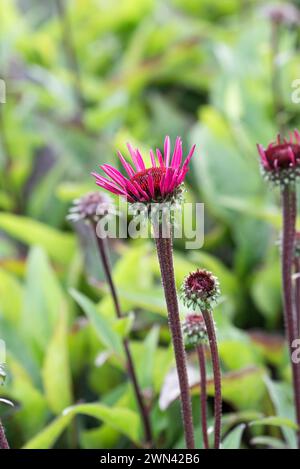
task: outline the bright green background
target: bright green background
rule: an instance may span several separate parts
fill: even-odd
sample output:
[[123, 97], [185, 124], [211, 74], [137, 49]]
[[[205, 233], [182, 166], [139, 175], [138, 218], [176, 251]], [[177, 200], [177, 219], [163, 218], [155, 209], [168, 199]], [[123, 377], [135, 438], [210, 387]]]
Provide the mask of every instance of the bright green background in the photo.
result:
[[[193, 142], [198, 145], [186, 183], [188, 201], [205, 203], [205, 244], [202, 250], [185, 251], [183, 242], [176, 242], [175, 266], [178, 285], [189, 271], [197, 267], [209, 268], [219, 277], [224, 298], [215, 313], [223, 372], [224, 416], [223, 430], [225, 447], [294, 445], [293, 415], [288, 357], [283, 342], [280, 271], [277, 241], [281, 223], [278, 193], [261, 180], [255, 143], [266, 144], [277, 135], [279, 120], [292, 129], [299, 125], [300, 105], [291, 102], [292, 82], [299, 77], [299, 28], [283, 27], [280, 32], [280, 52], [276, 74], [280, 74], [284, 108], [281, 116], [275, 115], [272, 82], [271, 26], [260, 10], [264, 2], [245, 0], [70, 0], [66, 18], [58, 15], [55, 2], [1, 0], [0, 71], [7, 84], [7, 103], [1, 106], [0, 135], [0, 336], [7, 343], [7, 378], [0, 394], [15, 404], [14, 409], [0, 403], [0, 411], [12, 447], [46, 448], [50, 447], [113, 448], [139, 446], [142, 442], [141, 424], [124, 368], [121, 339], [129, 333], [139, 379], [149, 399], [157, 447], [181, 447], [183, 439], [178, 402], [170, 402], [170, 387], [174, 381], [169, 375], [174, 363], [154, 247], [151, 241], [122, 241], [112, 244], [115, 280], [128, 320], [116, 321], [92, 240], [83, 228], [78, 228], [82, 244], [65, 218], [72, 199], [96, 188], [90, 174], [103, 161], [117, 164], [116, 149], [126, 152], [125, 143], [129, 140], [146, 152], [153, 146], [161, 147], [165, 134], [183, 137], [185, 153]], [[193, 403], [198, 445], [201, 445], [198, 388], [195, 384]], [[76, 53], [79, 71], [75, 74], [72, 47]], [[197, 374], [195, 357], [191, 353], [189, 361]], [[244, 422], [252, 422], [244, 434]], [[211, 418], [213, 406], [209, 399]]]

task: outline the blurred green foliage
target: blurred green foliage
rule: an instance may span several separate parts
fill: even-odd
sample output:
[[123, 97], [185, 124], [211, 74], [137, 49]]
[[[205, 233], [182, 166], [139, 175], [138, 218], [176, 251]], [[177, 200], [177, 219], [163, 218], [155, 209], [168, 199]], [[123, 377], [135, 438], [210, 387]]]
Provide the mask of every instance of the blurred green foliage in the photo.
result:
[[[114, 275], [126, 319], [116, 320], [94, 244], [86, 231], [79, 229], [81, 242], [64, 219], [72, 199], [96, 187], [89, 173], [104, 161], [117, 164], [116, 153], [129, 139], [146, 152], [152, 146], [160, 146], [165, 135], [184, 137], [185, 151], [192, 142], [198, 145], [187, 180], [188, 200], [205, 202], [205, 243], [202, 250], [184, 252], [183, 243], [176, 244], [175, 265], [178, 286], [188, 271], [200, 266], [210, 269], [219, 277], [224, 301], [215, 311], [223, 373], [224, 415], [223, 431], [225, 448], [295, 446], [288, 357], [283, 340], [279, 258], [276, 243], [281, 222], [277, 196], [260, 178], [255, 143], [272, 140], [278, 131], [271, 85], [272, 66], [271, 25], [261, 12], [262, 2], [251, 0], [111, 0], [33, 1], [1, 0], [0, 71], [7, 84], [7, 101], [0, 109], [0, 337], [7, 343], [7, 378], [0, 394], [14, 402], [14, 409], [0, 404], [0, 410], [12, 447], [38, 448], [61, 447], [101, 448], [142, 446], [141, 424], [131, 388], [127, 379], [121, 339], [130, 336], [138, 377], [149, 402], [155, 438], [159, 447], [181, 447], [183, 443], [176, 384], [169, 377], [174, 364], [156, 255], [150, 241], [124, 241], [112, 244]], [[294, 27], [282, 27], [279, 65], [285, 109], [282, 119], [291, 129], [299, 122], [299, 105], [291, 103], [292, 81], [299, 77], [299, 30]], [[197, 376], [192, 384], [197, 442], [201, 446]], [[192, 355], [188, 359], [193, 370], [196, 358]], [[209, 394], [214, 392], [210, 381]]]

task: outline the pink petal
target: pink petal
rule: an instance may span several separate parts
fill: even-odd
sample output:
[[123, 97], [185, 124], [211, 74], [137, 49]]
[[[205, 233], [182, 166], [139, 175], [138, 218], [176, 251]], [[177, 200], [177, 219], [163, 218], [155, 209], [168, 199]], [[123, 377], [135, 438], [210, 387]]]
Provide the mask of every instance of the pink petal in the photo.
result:
[[151, 148], [150, 153], [151, 163], [152, 167], [156, 167], [156, 162], [154, 153], [152, 149]]
[[127, 147], [129, 151], [135, 166], [138, 172], [143, 170], [143, 168], [144, 167], [140, 166], [139, 158], [136, 153], [134, 149], [132, 147], [130, 143], [127, 143]]
[[300, 144], [300, 134], [298, 130], [296, 129], [295, 128], [294, 133], [295, 137], [298, 144]]
[[264, 166], [270, 169], [270, 166], [268, 161], [266, 155], [265, 151], [262, 145], [261, 144], [257, 144], [257, 148], [262, 160]]
[[118, 155], [121, 162], [129, 177], [133, 177], [135, 173], [132, 167], [125, 159], [119, 151], [118, 154]]
[[169, 167], [168, 166], [165, 174], [164, 183], [164, 193], [168, 193], [169, 192], [169, 188], [172, 181], [173, 173], [172, 168]]
[[170, 192], [173, 192], [176, 187], [179, 187], [177, 186], [181, 184], [178, 184], [178, 182], [179, 168], [177, 168], [174, 172], [171, 183], [169, 188]]
[[[145, 192], [137, 181], [132, 181], [132, 183], [133, 183], [135, 187], [138, 191], [143, 197], [146, 201], [149, 200], [149, 195]], [[141, 201], [142, 199], [139, 195], [140, 199]]]
[[164, 143], [164, 156], [165, 166], [167, 167], [169, 166], [170, 154], [170, 140], [169, 136], [166, 136]]
[[107, 164], [105, 164], [99, 167], [114, 181], [122, 187], [125, 187], [126, 185], [127, 180], [118, 170]]
[[160, 164], [160, 167], [164, 167], [165, 166], [164, 163], [161, 151], [158, 149], [156, 149], [156, 152], [159, 164]]
[[177, 185], [179, 186], [184, 180], [189, 168], [187, 167], [183, 167], [179, 173], [177, 179]]
[[122, 195], [126, 195], [126, 192], [116, 185], [116, 184], [109, 181], [105, 178], [96, 173], [92, 173], [92, 174], [96, 179], [96, 184], [101, 187], [115, 194]]
[[175, 144], [173, 155], [171, 163], [171, 167], [175, 168], [180, 166], [181, 165], [182, 157], [182, 143], [180, 137], [177, 137]]
[[193, 145], [183, 165], [182, 169], [183, 169], [187, 168], [192, 157], [195, 149], [196, 145]]
[[139, 192], [136, 188], [133, 182], [128, 181], [127, 184], [126, 188], [134, 195], [138, 198], [140, 197], [140, 193]]
[[137, 148], [136, 150], [136, 155], [138, 159], [139, 163], [139, 165], [142, 169], [143, 170], [147, 169], [146, 168], [143, 158], [139, 150]]

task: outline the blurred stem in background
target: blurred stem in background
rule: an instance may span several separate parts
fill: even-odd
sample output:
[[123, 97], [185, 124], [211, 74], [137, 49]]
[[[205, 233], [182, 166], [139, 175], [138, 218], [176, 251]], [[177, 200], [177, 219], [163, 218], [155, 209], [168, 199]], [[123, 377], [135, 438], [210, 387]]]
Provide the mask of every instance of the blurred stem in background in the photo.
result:
[[[105, 194], [98, 192], [90, 192], [78, 199], [75, 199], [67, 217], [68, 220], [72, 222], [85, 221], [89, 226], [96, 241], [103, 268], [112, 298], [117, 318], [123, 317], [119, 300], [116, 290], [112, 275], [107, 246], [107, 238], [99, 237], [97, 231], [97, 225], [100, 219], [109, 214], [116, 214], [116, 210], [110, 198]], [[143, 397], [136, 374], [134, 364], [130, 350], [128, 339], [124, 339], [123, 343], [126, 359], [127, 370], [132, 383], [141, 418], [144, 426], [145, 440], [147, 447], [153, 447], [151, 426], [148, 411], [145, 405]]]
[[[181, 328], [174, 272], [173, 259], [173, 252], [171, 226], [167, 220], [163, 224], [157, 221], [153, 223], [154, 232], [158, 257], [160, 268], [162, 281], [167, 307], [169, 324], [172, 338], [180, 390], [182, 413], [185, 438], [187, 449], [194, 449], [194, 433], [192, 412], [188, 378], [186, 363], [186, 359]], [[167, 228], [168, 233], [163, 233], [163, 226]]]
[[[146, 442], [148, 446], [153, 446], [151, 426], [148, 413], [143, 400], [142, 392], [139, 386], [129, 346], [129, 343], [127, 339], [123, 339], [123, 343], [126, 356], [128, 373], [132, 382], [136, 398], [143, 422], [145, 434]], [[107, 280], [110, 289], [114, 304], [117, 317], [121, 319], [122, 315], [119, 300], [116, 291], [114, 283], [112, 278], [110, 265], [108, 257], [107, 249], [106, 240], [98, 237], [96, 233], [96, 227], [94, 224], [93, 229], [96, 236], [97, 243], [100, 255]]]
[[0, 449], [9, 449], [9, 445], [6, 438], [5, 433], [1, 420], [0, 421]]
[[[153, 447], [152, 433], [148, 410], [145, 405], [141, 389], [140, 389], [134, 366], [133, 360], [131, 354], [128, 340], [124, 338], [123, 342], [127, 363], [127, 370], [133, 386], [137, 403], [139, 408], [144, 428], [146, 446]], [[97, 236], [96, 227], [96, 222], [91, 226], [95, 235], [99, 251], [100, 256], [107, 281], [110, 289], [115, 309], [116, 315], [118, 318], [122, 318], [122, 313], [118, 297], [111, 273], [111, 269], [109, 260], [106, 240]]]
[[294, 340], [298, 338], [298, 323], [293, 305], [294, 301], [292, 277], [294, 253], [295, 230], [297, 209], [296, 206], [296, 191], [293, 183], [284, 186], [282, 190], [283, 222], [282, 247], [282, 278], [284, 305], [286, 333], [291, 360], [295, 405], [296, 417], [299, 428], [297, 432], [297, 436], [298, 448], [300, 448], [300, 363], [294, 363], [292, 356], [294, 350], [292, 346]]
[[214, 383], [215, 390], [214, 405], [214, 416], [215, 420], [214, 425], [215, 425], [214, 438], [214, 445], [215, 449], [219, 449], [221, 440], [221, 429], [222, 407], [221, 377], [221, 373], [219, 357], [215, 328], [214, 322], [211, 310], [203, 310], [202, 312], [204, 320], [206, 325], [208, 340], [209, 340], [212, 362], [213, 367]]
[[63, 42], [66, 58], [68, 62], [70, 70], [71, 70], [74, 76], [74, 91], [76, 102], [77, 102], [78, 112], [77, 118], [81, 121], [85, 105], [84, 94], [82, 88], [82, 83], [79, 64], [74, 43], [71, 24], [65, 4], [65, 0], [55, 0], [57, 9], [61, 24], [62, 30]]

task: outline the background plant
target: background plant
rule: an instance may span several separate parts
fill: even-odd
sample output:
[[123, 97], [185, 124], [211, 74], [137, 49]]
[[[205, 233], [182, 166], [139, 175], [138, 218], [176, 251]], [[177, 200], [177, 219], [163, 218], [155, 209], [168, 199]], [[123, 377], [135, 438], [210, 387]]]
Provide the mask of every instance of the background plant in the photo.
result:
[[[94, 255], [95, 247], [83, 225], [79, 230], [81, 245], [64, 219], [71, 200], [94, 188], [94, 183], [88, 175], [101, 162], [116, 162], [116, 151], [128, 140], [145, 150], [160, 144], [165, 134], [185, 136], [186, 150], [191, 143], [198, 143], [199, 157], [194, 158], [187, 180], [189, 201], [205, 201], [206, 229], [205, 244], [203, 250], [185, 252], [183, 242], [177, 241], [175, 247], [176, 283], [180, 285], [186, 273], [200, 266], [214, 272], [222, 285], [223, 301], [215, 312], [223, 377], [223, 434], [225, 447], [270, 447], [295, 446], [294, 417], [291, 401], [291, 377], [287, 350], [284, 346], [278, 246], [276, 242], [281, 223], [278, 193], [268, 190], [259, 173], [255, 143], [271, 141], [277, 132], [271, 82], [273, 58], [270, 21], [261, 13], [261, 2], [256, 1], [132, 0], [115, 1], [77, 0], [69, 3], [61, 15], [56, 2], [1, 0], [1, 76], [7, 83], [7, 103], [0, 108], [0, 335], [7, 343], [7, 381], [1, 389], [2, 397], [11, 399], [16, 406], [0, 408], [0, 416], [12, 447], [129, 447], [141, 445], [143, 434], [133, 395], [120, 359], [122, 339], [130, 335], [139, 380], [151, 406], [155, 437], [161, 447], [181, 447], [183, 443], [169, 334], [163, 293], [159, 283], [159, 269], [152, 243], [139, 241], [112, 242], [113, 272], [126, 318], [116, 321], [100, 267]], [[290, 128], [299, 126], [299, 106], [291, 101], [291, 82], [299, 77], [299, 30], [291, 24], [282, 30], [279, 61], [285, 125]], [[196, 356], [189, 357], [195, 423], [200, 441], [199, 392]], [[76, 304], [69, 293], [71, 288], [83, 293], [81, 305]], [[208, 380], [208, 394], [212, 395], [213, 385]], [[209, 398], [209, 419], [214, 411]], [[74, 52], [79, 69], [74, 71]]]

